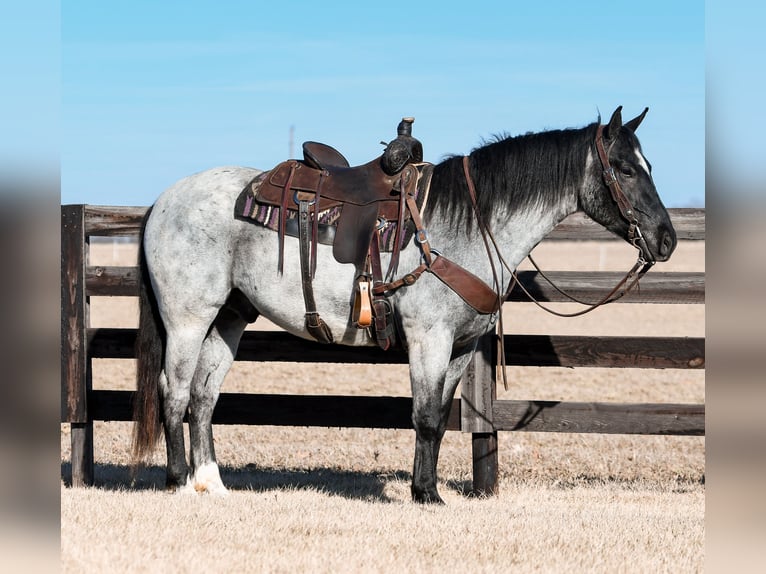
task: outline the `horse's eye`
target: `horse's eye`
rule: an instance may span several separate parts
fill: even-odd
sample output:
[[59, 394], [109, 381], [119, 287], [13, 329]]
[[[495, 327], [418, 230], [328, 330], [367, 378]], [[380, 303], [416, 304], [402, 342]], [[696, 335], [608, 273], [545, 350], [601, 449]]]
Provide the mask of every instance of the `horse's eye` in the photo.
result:
[[624, 163], [620, 165], [619, 170], [622, 175], [626, 177], [634, 177], [636, 174], [635, 170], [629, 165], [630, 164]]

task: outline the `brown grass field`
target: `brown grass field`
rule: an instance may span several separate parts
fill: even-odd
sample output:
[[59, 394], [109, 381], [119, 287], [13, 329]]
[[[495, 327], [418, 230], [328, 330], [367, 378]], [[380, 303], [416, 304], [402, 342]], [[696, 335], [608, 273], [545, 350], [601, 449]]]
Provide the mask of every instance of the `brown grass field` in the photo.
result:
[[[428, 508], [409, 502], [409, 485], [414, 443], [413, 431], [323, 428], [216, 426], [216, 449], [224, 481], [232, 492], [227, 498], [175, 495], [164, 492], [164, 447], [159, 449], [152, 464], [131, 480], [129, 466], [130, 423], [96, 422], [95, 427], [96, 487], [71, 489], [69, 425], [61, 424], [61, 569], [66, 572], [523, 572], [698, 572], [704, 569], [705, 511], [705, 438], [551, 433], [500, 433], [500, 495], [484, 499], [471, 498], [471, 436], [449, 431], [444, 439], [439, 466], [440, 491], [447, 505]], [[547, 400], [704, 403], [705, 371], [536, 368], [508, 368], [509, 390], [498, 387], [498, 397]], [[521, 303], [504, 306], [506, 333], [705, 336], [704, 305], [612, 305], [580, 318], [558, 319], [529, 304]], [[409, 396], [407, 368], [328, 364], [311, 366], [282, 363], [235, 363], [223, 391]], [[634, 250], [623, 243], [544, 243], [534, 252], [539, 265], [550, 270], [627, 270], [635, 260]], [[136, 302], [131, 298], [92, 298], [91, 325], [129, 327], [137, 324]], [[94, 388], [133, 389], [133, 361], [96, 360], [94, 366]], [[683, 241], [670, 262], [656, 265], [657, 271], [705, 271], [705, 243]], [[136, 248], [129, 244], [93, 244], [91, 264], [133, 264]], [[260, 320], [250, 328], [272, 329]]]

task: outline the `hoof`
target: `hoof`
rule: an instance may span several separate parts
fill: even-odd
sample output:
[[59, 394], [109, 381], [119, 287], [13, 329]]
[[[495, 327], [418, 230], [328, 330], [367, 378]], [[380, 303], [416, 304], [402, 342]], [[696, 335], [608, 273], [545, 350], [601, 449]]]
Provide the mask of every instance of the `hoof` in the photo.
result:
[[196, 492], [209, 494], [214, 496], [221, 497], [226, 497], [229, 493], [223, 484], [220, 475], [218, 467], [216, 463], [208, 463], [198, 468], [195, 472], [192, 481], [193, 487]]
[[166, 485], [166, 490], [171, 493], [178, 495], [192, 495], [196, 494], [195, 490], [191, 482], [187, 480], [185, 484], [181, 485], [177, 484], [170, 484], [170, 483]]
[[189, 480], [188, 476], [181, 478], [171, 478], [169, 475], [166, 480], [165, 488], [167, 492], [181, 494], [185, 493], [194, 492], [194, 490]]
[[425, 504], [444, 505], [445, 503], [436, 490], [434, 489], [430, 491], [417, 491], [413, 489], [412, 493], [412, 497], [413, 501], [421, 504]]
[[198, 483], [194, 485], [194, 489], [197, 493], [210, 495], [216, 497], [224, 498], [229, 496], [229, 491], [226, 487], [221, 484], [217, 485], [206, 484], [204, 485]]

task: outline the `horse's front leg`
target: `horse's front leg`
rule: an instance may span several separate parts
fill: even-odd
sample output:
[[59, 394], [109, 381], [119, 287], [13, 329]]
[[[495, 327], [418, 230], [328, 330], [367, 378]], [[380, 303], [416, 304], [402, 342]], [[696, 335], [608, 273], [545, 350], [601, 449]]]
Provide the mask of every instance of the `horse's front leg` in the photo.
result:
[[435, 335], [433, 329], [422, 337], [407, 339], [412, 341], [409, 350], [410, 373], [413, 401], [413, 410], [412, 419], [416, 434], [416, 441], [411, 492], [414, 501], [424, 503], [444, 503], [437, 490], [437, 465], [441, 442], [445, 431], [455, 390], [462, 374], [473, 355], [473, 345], [458, 351], [452, 351], [452, 339], [446, 328]]
[[227, 490], [222, 482], [215, 454], [212, 427], [212, 418], [223, 381], [233, 362], [239, 342], [247, 322], [231, 309], [224, 306], [203, 343], [197, 368], [192, 383], [189, 416], [190, 456], [193, 488], [197, 491], [220, 495], [227, 495]]

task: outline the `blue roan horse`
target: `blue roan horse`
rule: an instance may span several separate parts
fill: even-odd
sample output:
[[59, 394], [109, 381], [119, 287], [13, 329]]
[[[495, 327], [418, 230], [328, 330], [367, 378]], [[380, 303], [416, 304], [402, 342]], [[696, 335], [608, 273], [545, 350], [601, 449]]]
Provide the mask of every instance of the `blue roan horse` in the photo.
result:
[[[141, 247], [141, 318], [137, 345], [138, 369], [133, 453], [138, 461], [154, 449], [163, 426], [167, 449], [167, 486], [175, 490], [226, 493], [215, 458], [211, 419], [224, 377], [230, 368], [245, 326], [262, 315], [294, 335], [310, 338], [305, 325], [298, 238], [284, 237], [283, 271], [279, 273], [277, 232], [233, 216], [237, 196], [260, 171], [244, 167], [224, 167], [202, 172], [179, 181], [160, 196], [145, 221]], [[509, 288], [511, 272], [550, 231], [567, 216], [581, 210], [616, 235], [628, 239], [630, 227], [608, 187], [596, 143], [599, 137], [611, 168], [634, 211], [645, 241], [646, 258], [667, 261], [676, 246], [676, 233], [653, 184], [650, 163], [645, 159], [635, 132], [647, 111], [623, 125], [619, 107], [607, 123], [499, 139], [472, 151], [467, 165], [478, 196], [478, 214], [494, 235], [507, 268], [502, 265], [496, 252], [489, 256], [481, 236], [461, 157], [452, 157], [434, 166], [428, 203], [422, 214], [432, 248], [493, 286], [492, 257], [502, 290]], [[416, 440], [411, 492], [415, 502], [442, 502], [437, 490], [437, 461], [454, 391], [481, 335], [495, 328], [496, 313], [480, 314], [433, 274], [423, 273], [419, 280], [389, 294], [397, 329], [408, 354]], [[352, 325], [351, 292], [357, 272], [355, 265], [337, 263], [330, 245], [319, 244], [313, 286], [316, 305], [337, 343], [356, 346], [376, 345], [368, 331]], [[398, 268], [407, 273], [423, 262], [423, 251], [414, 240], [403, 247]], [[187, 412], [190, 432], [190, 461], [186, 460], [183, 420]]]

